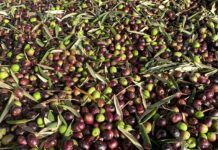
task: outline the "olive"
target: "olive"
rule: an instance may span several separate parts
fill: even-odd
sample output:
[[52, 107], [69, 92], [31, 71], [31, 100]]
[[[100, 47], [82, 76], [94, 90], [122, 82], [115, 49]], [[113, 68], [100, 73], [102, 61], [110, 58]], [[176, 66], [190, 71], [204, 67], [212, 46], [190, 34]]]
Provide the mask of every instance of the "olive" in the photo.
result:
[[156, 138], [158, 139], [162, 139], [166, 137], [167, 135], [167, 134], [166, 130], [162, 129], [159, 129], [156, 133]]
[[93, 114], [89, 113], [87, 113], [86, 115], [85, 113], [84, 120], [86, 124], [93, 124], [94, 122], [94, 118]]
[[23, 136], [18, 136], [17, 140], [20, 145], [27, 145], [27, 141], [25, 137]]
[[176, 123], [178, 124], [176, 125], [178, 129], [182, 131], [186, 131], [188, 128], [186, 124], [182, 122], [178, 122], [180, 123]]
[[100, 142], [99, 140], [95, 142], [94, 147], [95, 150], [106, 150], [107, 148], [107, 144], [105, 142], [101, 141]]
[[14, 137], [14, 135], [12, 134], [8, 134], [4, 136], [1, 141], [3, 145], [8, 145], [13, 141]]
[[32, 148], [37, 147], [39, 142], [35, 135], [31, 134], [30, 133], [27, 137], [27, 144]]
[[202, 149], [208, 149], [210, 146], [210, 142], [207, 140], [203, 138], [202, 137], [199, 141], [199, 147]]
[[64, 143], [63, 150], [73, 150], [74, 149], [73, 146], [74, 146], [73, 141], [69, 140], [68, 140]]
[[98, 128], [94, 128], [92, 131], [92, 136], [96, 137], [100, 135], [100, 129]]
[[106, 117], [102, 114], [97, 114], [96, 117], [96, 121], [99, 122], [104, 122], [105, 118]]
[[17, 106], [13, 108], [11, 113], [12, 115], [12, 116], [16, 117], [21, 115], [22, 111], [22, 107]]

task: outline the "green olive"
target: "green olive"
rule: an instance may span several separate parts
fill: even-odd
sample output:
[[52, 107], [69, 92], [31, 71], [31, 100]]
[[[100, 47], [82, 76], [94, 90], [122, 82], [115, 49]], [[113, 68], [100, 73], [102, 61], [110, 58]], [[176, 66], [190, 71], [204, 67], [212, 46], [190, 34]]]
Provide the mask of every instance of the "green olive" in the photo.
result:
[[98, 128], [94, 128], [92, 131], [92, 136], [96, 137], [100, 135], [100, 129]]
[[102, 114], [100, 113], [96, 115], [96, 121], [100, 123], [105, 121], [105, 116]]
[[143, 93], [143, 95], [145, 99], [149, 99], [150, 97], [150, 92], [148, 90], [144, 90]]
[[181, 138], [184, 140], [188, 140], [190, 138], [191, 134], [187, 131], [182, 131], [181, 134]]
[[201, 111], [196, 111], [195, 113], [195, 117], [199, 119], [203, 118], [204, 117], [204, 113]]
[[188, 128], [188, 127], [185, 123], [181, 122], [178, 122], [180, 123], [176, 123], [178, 124], [176, 125], [178, 129], [182, 131], [186, 131]]
[[153, 36], [156, 36], [158, 34], [159, 30], [157, 28], [153, 28], [151, 32], [152, 37]]
[[41, 93], [38, 91], [34, 93], [33, 96], [35, 99], [36, 100], [38, 101], [41, 100], [42, 96], [41, 98]]
[[117, 68], [115, 66], [111, 66], [109, 70], [111, 74], [116, 73], [117, 73]]
[[111, 87], [106, 87], [104, 91], [105, 94], [109, 94], [113, 92], [111, 91], [113, 91]]
[[118, 128], [122, 128], [123, 130], [125, 127], [125, 123], [122, 121], [120, 120], [116, 123]]
[[59, 128], [59, 132], [60, 134], [64, 134], [65, 133], [67, 129], [67, 125], [61, 125]]
[[91, 94], [96, 90], [95, 87], [91, 87], [88, 89], [88, 93]]
[[150, 133], [152, 129], [152, 124], [150, 122], [146, 122], [143, 124], [145, 128], [145, 132], [148, 133]]
[[101, 93], [98, 91], [94, 91], [92, 94], [93, 98], [96, 99], [100, 98], [101, 97]]
[[197, 143], [196, 145], [196, 139], [194, 137], [190, 137], [187, 141], [188, 145], [188, 148], [192, 148], [191, 149], [196, 147]]
[[14, 137], [14, 135], [12, 134], [7, 134], [9, 135], [5, 135], [2, 139], [2, 141], [1, 141], [3, 145], [8, 145], [13, 141]]
[[19, 72], [20, 68], [19, 64], [14, 64], [11, 66], [11, 70], [14, 72]]
[[3, 80], [7, 78], [9, 76], [8, 72], [4, 71], [1, 71], [0, 74], [0, 79], [4, 79]]

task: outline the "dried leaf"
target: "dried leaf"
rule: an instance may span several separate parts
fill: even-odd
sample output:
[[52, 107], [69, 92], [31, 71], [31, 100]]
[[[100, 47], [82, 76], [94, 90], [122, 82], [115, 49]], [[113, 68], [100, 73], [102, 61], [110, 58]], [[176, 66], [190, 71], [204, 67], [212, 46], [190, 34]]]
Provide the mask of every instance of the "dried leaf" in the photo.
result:
[[13, 94], [12, 93], [3, 111], [0, 116], [0, 125], [1, 123], [2, 122], [9, 111], [11, 107], [13, 104], [14, 98], [15, 98]]
[[118, 99], [116, 95], [113, 96], [114, 100], [114, 104], [116, 109], [116, 113], [118, 114], [120, 120], [123, 120], [123, 113], [120, 105]]
[[129, 139], [132, 143], [134, 145], [138, 148], [136, 149], [143, 150], [143, 147], [142, 146], [134, 136], [130, 133], [124, 129], [119, 127], [118, 126], [118, 130]]

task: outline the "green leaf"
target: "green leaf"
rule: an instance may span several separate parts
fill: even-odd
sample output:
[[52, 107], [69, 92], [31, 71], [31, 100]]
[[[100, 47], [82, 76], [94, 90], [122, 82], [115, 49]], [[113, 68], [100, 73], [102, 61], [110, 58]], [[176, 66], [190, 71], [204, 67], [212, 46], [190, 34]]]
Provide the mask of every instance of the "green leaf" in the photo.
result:
[[[49, 76], [47, 76], [47, 74], [44, 73], [44, 71], [41, 69], [41, 67], [38, 67], [39, 71], [40, 74], [42, 75], [44, 78], [40, 78], [40, 76], [38, 76], [39, 78], [44, 82], [45, 81], [45, 82], [48, 82], [49, 88], [51, 88], [53, 84], [52, 85], [51, 78]], [[44, 79], [44, 78], [46, 78]], [[48, 79], [46, 80], [46, 79]], [[43, 80], [42, 79], [43, 79]]]
[[49, 110], [48, 114], [47, 118], [48, 116], [48, 118], [51, 122], [55, 121], [54, 114], [53, 116], [52, 110]]
[[145, 123], [146, 122], [155, 115], [158, 109], [159, 108], [153, 108], [153, 110], [142, 118], [140, 119], [140, 123]]
[[17, 84], [19, 84], [19, 80], [11, 69], [10, 70], [11, 75], [16, 83]]
[[192, 92], [189, 98], [188, 99], [188, 103], [189, 105], [192, 104], [192, 103], [195, 98], [196, 92], [196, 88], [193, 88]]
[[45, 54], [43, 56], [40, 62], [40, 64], [43, 63], [52, 50], [56, 49], [54, 48], [50, 48], [52, 49], [47, 50]]
[[159, 56], [163, 53], [165, 52], [166, 48], [166, 46], [165, 46], [157, 52], [154, 57], [155, 58]]
[[130, 133], [124, 129], [119, 127], [118, 126], [118, 130], [124, 135], [131, 141], [133, 145], [135, 145], [137, 149], [142, 150], [144, 150], [142, 146], [136, 138]]
[[67, 125], [67, 123], [61, 114], [60, 112], [59, 115], [58, 115], [61, 121], [64, 125]]
[[66, 105], [58, 105], [61, 107], [68, 110], [74, 114], [75, 116], [79, 118], [80, 117], [80, 113], [75, 110], [75, 109]]
[[152, 145], [149, 137], [147, 133], [143, 124], [139, 124], [139, 129], [141, 136], [143, 140], [143, 146], [147, 148], [150, 148], [151, 150]]
[[44, 47], [45, 45], [40, 39], [36, 38], [36, 42], [40, 47]]
[[41, 81], [45, 83], [49, 82], [48, 81], [48, 80], [43, 77], [39, 74], [36, 74]]
[[13, 94], [12, 93], [3, 111], [0, 116], [0, 125], [1, 123], [2, 122], [9, 111], [11, 107], [13, 104], [14, 98], [15, 98]]
[[73, 133], [72, 126], [72, 122], [71, 122], [66, 131], [64, 134], [65, 137], [68, 137], [72, 135]]
[[72, 17], [73, 17], [78, 13], [72, 12], [74, 13], [70, 13], [61, 18], [61, 22], [62, 21], [67, 18]]
[[120, 120], [123, 120], [123, 113], [119, 103], [118, 99], [116, 95], [113, 96], [114, 100], [114, 104], [116, 109], [116, 113], [118, 114]]
[[164, 104], [169, 102], [174, 98], [176, 97], [176, 94], [169, 96], [153, 104], [148, 107], [148, 108], [143, 114], [140, 119], [142, 119], [143, 118], [155, 109], [157, 109]]
[[48, 40], [53, 39], [53, 38], [50, 32], [49, 31], [48, 27], [44, 25], [43, 28], [48, 38]]
[[173, 84], [175, 88], [179, 91], [180, 91], [178, 83], [176, 82], [174, 77], [170, 74], [169, 73], [169, 77]]
[[24, 124], [31, 121], [36, 119], [39, 114], [30, 119], [26, 119], [16, 120], [7, 120], [6, 123], [9, 124], [15, 125]]
[[93, 78], [100, 80], [102, 83], [106, 84], [107, 83], [105, 78], [94, 71], [91, 66], [87, 63], [86, 65], [88, 70], [89, 70], [89, 72]]
[[23, 92], [24, 96], [28, 98], [33, 101], [38, 103], [38, 101], [31, 95], [27, 92], [23, 90]]
[[13, 87], [1, 81], [0, 82], [0, 88], [5, 89], [11, 90], [12, 88]]
[[55, 27], [55, 34], [57, 38], [59, 35], [59, 26], [57, 24]]

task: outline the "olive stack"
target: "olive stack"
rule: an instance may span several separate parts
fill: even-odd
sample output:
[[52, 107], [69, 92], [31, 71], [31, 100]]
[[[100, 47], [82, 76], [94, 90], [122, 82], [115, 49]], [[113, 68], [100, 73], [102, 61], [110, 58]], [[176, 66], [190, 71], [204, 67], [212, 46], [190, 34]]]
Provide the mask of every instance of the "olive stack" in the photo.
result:
[[112, 0], [107, 1], [101, 0], [17, 0], [0, 0], [0, 149], [33, 150], [155, 150], [182, 150], [189, 149], [214, 150], [218, 148], [218, 4], [216, 0], [203, 1], [199, 0]]

